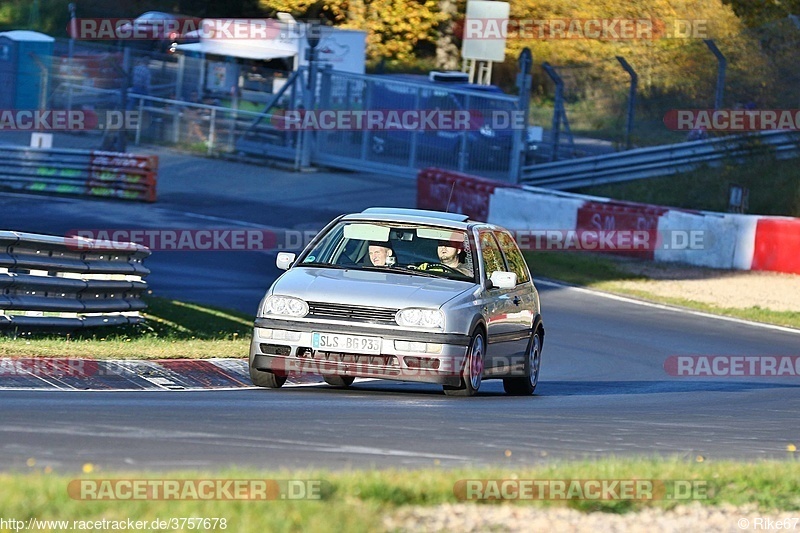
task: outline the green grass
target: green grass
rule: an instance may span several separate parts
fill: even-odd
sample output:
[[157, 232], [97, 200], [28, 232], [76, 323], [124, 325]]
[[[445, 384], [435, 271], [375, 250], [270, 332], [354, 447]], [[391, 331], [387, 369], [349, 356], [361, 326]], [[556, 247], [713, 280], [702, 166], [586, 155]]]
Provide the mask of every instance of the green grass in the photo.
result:
[[254, 316], [243, 313], [160, 298], [147, 297], [148, 308], [144, 314], [147, 319], [145, 324], [112, 328], [89, 329], [61, 335], [49, 334], [0, 336], [0, 356], [53, 357], [79, 357], [103, 359], [126, 358], [144, 359], [181, 358], [246, 357]]
[[[609, 459], [601, 461], [557, 462], [534, 468], [443, 469], [348, 471], [296, 471], [258, 472], [250, 470], [229, 470], [220, 472], [116, 473], [102, 472], [101, 465], [86, 465], [91, 474], [54, 473], [44, 461], [32, 459], [28, 471], [0, 474], [4, 489], [0, 495], [0, 506], [4, 511], [4, 517], [71, 520], [148, 520], [181, 517], [214, 517], [227, 519], [227, 531], [381, 531], [382, 517], [406, 506], [427, 506], [460, 502], [453, 490], [459, 480], [512, 479], [537, 480], [666, 480], [668, 488], [675, 480], [692, 482], [704, 490], [703, 498], [642, 500], [496, 501], [468, 502], [468, 505], [565, 506], [586, 512], [626, 513], [648, 507], [669, 508], [697, 501], [705, 505], [756, 505], [762, 512], [800, 510], [800, 466], [793, 453], [787, 451], [787, 461], [761, 461], [754, 464], [724, 461], [719, 462], [699, 457], [663, 459]], [[68, 495], [67, 486], [72, 479], [235, 479], [322, 480], [321, 500], [229, 501], [94, 501], [74, 500]]]
[[[574, 103], [567, 103], [565, 107], [573, 136], [605, 140], [612, 142], [618, 150], [624, 149], [625, 141], [625, 110], [617, 112], [591, 101], [581, 101]], [[687, 138], [687, 133], [668, 130], [660, 118], [649, 118], [637, 114], [631, 136], [631, 142], [634, 147], [652, 146], [685, 142]], [[552, 101], [533, 101], [530, 106], [530, 124], [551, 130], [554, 106]], [[566, 143], [566, 137], [562, 135], [562, 143]]]
[[638, 290], [620, 286], [620, 281], [647, 281], [648, 278], [626, 271], [620, 259], [601, 255], [573, 252], [525, 252], [524, 254], [534, 278], [548, 278], [574, 285], [583, 286], [607, 292], [622, 294], [649, 301], [693, 309], [709, 313], [766, 323], [781, 325], [800, 329], [800, 312], [782, 311], [774, 311], [756, 306], [742, 309], [721, 307], [677, 297], [666, 297], [642, 290]]
[[780, 215], [800, 217], [800, 166], [796, 160], [778, 161], [768, 155], [744, 162], [727, 161], [718, 167], [704, 167], [691, 172], [662, 177], [578, 189], [580, 193], [636, 202], [685, 208], [725, 212], [728, 208], [729, 185], [736, 184], [749, 188], [749, 213], [764, 215]]

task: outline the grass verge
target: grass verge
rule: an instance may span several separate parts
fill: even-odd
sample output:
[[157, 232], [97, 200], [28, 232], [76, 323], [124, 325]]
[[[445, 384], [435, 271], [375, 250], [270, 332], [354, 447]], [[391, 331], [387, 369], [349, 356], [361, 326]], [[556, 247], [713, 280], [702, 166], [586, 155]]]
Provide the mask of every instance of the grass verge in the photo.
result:
[[[311, 471], [254, 472], [250, 470], [230, 470], [216, 473], [182, 472], [151, 474], [94, 473], [74, 475], [56, 474], [37, 463], [25, 473], [0, 474], [0, 481], [5, 489], [0, 496], [5, 518], [51, 520], [146, 520], [192, 517], [225, 518], [228, 531], [383, 531], [382, 517], [405, 506], [419, 505], [426, 506], [459, 502], [454, 488], [459, 480], [496, 480], [509, 479], [532, 480], [653, 480], [656, 487], [661, 481], [672, 498], [648, 499], [565, 500], [485, 501], [468, 503], [473, 505], [566, 506], [585, 512], [625, 513], [648, 507], [668, 509], [697, 501], [704, 505], [756, 506], [762, 511], [792, 511], [800, 509], [800, 465], [789, 451], [788, 461], [765, 461], [754, 464], [679, 459], [609, 459], [597, 462], [592, 461], [553, 463], [540, 467], [515, 470], [507, 468], [467, 469], [378, 470], [346, 472]], [[283, 499], [272, 501], [179, 500], [89, 501], [72, 499], [67, 492], [68, 483], [74, 479], [241, 479], [321, 481], [321, 499], [316, 501]], [[687, 482], [694, 488], [683, 497], [672, 491], [676, 481]]]
[[144, 314], [147, 319], [146, 324], [114, 328], [100, 328], [59, 335], [45, 334], [0, 337], [0, 356], [51, 357], [65, 357], [107, 359], [154, 359], [177, 358], [245, 357], [248, 353], [249, 341], [254, 317], [243, 313], [161, 298], [147, 297], [148, 308]]
[[648, 281], [646, 277], [628, 272], [621, 265], [619, 260], [594, 254], [562, 252], [525, 252], [524, 255], [535, 278], [547, 278], [611, 293], [622, 294], [649, 301], [693, 309], [709, 313], [766, 323], [781, 325], [800, 329], [800, 312], [782, 311], [775, 311], [755, 306], [748, 308], [727, 308], [682, 298], [661, 296], [644, 290], [638, 290], [620, 286], [620, 281]]
[[779, 215], [800, 217], [800, 167], [795, 160], [776, 160], [768, 155], [747, 161], [726, 161], [718, 167], [703, 167], [691, 172], [668, 176], [583, 188], [576, 191], [585, 194], [606, 197], [622, 200], [690, 209], [697, 209], [724, 212], [728, 210], [729, 186], [734, 184], [749, 188], [749, 212], [764, 215]]

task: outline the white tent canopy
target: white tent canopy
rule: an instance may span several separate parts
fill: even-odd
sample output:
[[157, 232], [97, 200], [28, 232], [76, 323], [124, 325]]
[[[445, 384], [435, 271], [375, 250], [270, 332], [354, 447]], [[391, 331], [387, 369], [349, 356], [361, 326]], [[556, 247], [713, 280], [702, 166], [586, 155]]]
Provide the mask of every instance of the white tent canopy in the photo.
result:
[[[178, 45], [176, 50], [184, 52], [196, 52], [211, 55], [264, 61], [279, 58], [294, 58], [294, 69], [306, 64], [305, 51], [308, 46], [306, 35], [309, 25], [292, 21], [255, 19], [251, 20], [203, 19], [200, 30], [193, 32], [195, 37], [199, 37], [200, 42], [196, 43]], [[366, 46], [366, 32], [359, 30], [350, 30], [324, 26], [318, 28], [320, 40], [317, 48], [319, 61], [323, 64], [330, 64], [334, 70], [364, 74], [365, 68]]]
[[262, 45], [255, 45], [238, 41], [217, 41], [207, 40], [202, 42], [182, 45], [178, 45], [177, 49], [186, 52], [198, 52], [206, 54], [257, 60], [271, 60], [271, 59], [297, 56], [298, 50], [289, 50], [277, 48], [272, 48]]

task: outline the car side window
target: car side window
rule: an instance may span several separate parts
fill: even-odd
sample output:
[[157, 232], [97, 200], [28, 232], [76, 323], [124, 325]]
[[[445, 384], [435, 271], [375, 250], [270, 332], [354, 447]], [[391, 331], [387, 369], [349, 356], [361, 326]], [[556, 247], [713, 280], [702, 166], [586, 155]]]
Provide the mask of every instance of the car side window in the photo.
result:
[[496, 232], [495, 234], [508, 264], [509, 270], [517, 275], [518, 284], [527, 282], [530, 278], [528, 269], [524, 258], [515, 243], [513, 239], [508, 233], [502, 232]]
[[493, 271], [506, 271], [506, 269], [501, 251], [492, 233], [488, 231], [484, 231], [479, 234], [481, 251], [485, 273], [485, 278], [489, 279]]

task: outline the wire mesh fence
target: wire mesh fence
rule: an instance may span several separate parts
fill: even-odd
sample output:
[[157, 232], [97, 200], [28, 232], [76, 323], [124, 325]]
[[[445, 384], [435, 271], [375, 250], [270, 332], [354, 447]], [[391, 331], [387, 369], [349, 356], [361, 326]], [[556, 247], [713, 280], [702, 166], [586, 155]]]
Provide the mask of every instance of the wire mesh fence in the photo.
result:
[[[303, 80], [293, 80], [286, 89], [293, 72], [292, 65], [253, 61], [247, 62], [182, 53], [167, 53], [148, 47], [81, 41], [56, 40], [52, 57], [39, 58], [46, 87], [42, 106], [50, 109], [117, 110], [141, 110], [141, 122], [126, 134], [129, 142], [177, 145], [203, 153], [235, 152], [244, 146], [248, 152], [294, 159], [305, 138], [300, 133], [282, 130], [275, 117], [288, 110], [303, 109]], [[694, 132], [672, 130], [665, 123], [665, 117], [675, 109], [714, 109], [720, 66], [702, 38], [675, 42], [658, 41], [634, 48], [621, 44], [589, 62], [551, 65], [563, 81], [561, 96], [562, 117], [554, 122], [556, 83], [539, 65], [534, 71], [534, 89], [529, 122], [546, 130], [538, 152], [540, 160], [596, 155], [635, 147], [688, 141]], [[800, 103], [800, 70], [796, 66], [796, 51], [800, 45], [800, 28], [787, 18], [738, 35], [714, 38], [715, 44], [727, 59], [722, 99], [724, 108], [797, 108]], [[454, 135], [451, 144], [419, 132], [395, 132], [390, 135], [360, 131], [317, 133], [315, 149], [331, 154], [408, 166], [431, 164], [457, 169], [500, 170], [496, 155], [482, 143], [472, 143], [466, 135]], [[378, 104], [367, 101], [393, 82], [321, 75], [326, 90], [319, 93], [318, 107], [329, 109], [360, 109]], [[614, 54], [618, 54], [630, 64], [638, 77], [631, 125], [628, 121], [632, 79]], [[458, 106], [494, 105], [473, 95], [471, 102], [459, 102]], [[421, 108], [427, 105], [417, 93], [407, 105]], [[95, 131], [95, 135], [107, 137], [106, 131]], [[536, 57], [538, 65], [546, 58]], [[142, 72], [147, 81], [143, 89]]]
[[[788, 18], [733, 35], [715, 37], [712, 42], [725, 57], [724, 77], [719, 88], [720, 64], [703, 38], [657, 41], [634, 47], [621, 43], [605, 48], [605, 56], [595, 55], [590, 62], [565, 62], [552, 65], [564, 81], [563, 102], [572, 135], [606, 140], [610, 151], [626, 149], [626, 115], [631, 79], [614, 56], [621, 55], [636, 71], [638, 81], [630, 139], [632, 147], [667, 144], [691, 140], [698, 132], [676, 131], [665, 124], [665, 117], [675, 110], [712, 110], [719, 104], [721, 109], [738, 110], [796, 109], [800, 103], [800, 71], [797, 67], [797, 51], [800, 46], [800, 26]], [[531, 109], [532, 123], [550, 130], [556, 106], [556, 85], [541, 67], [535, 71], [533, 103]], [[578, 155], [598, 155], [569, 145], [569, 136], [562, 133], [560, 140], [561, 154], [576, 150]], [[721, 101], [715, 101], [719, 89]], [[547, 140], [552, 139], [552, 132], [548, 132]]]

